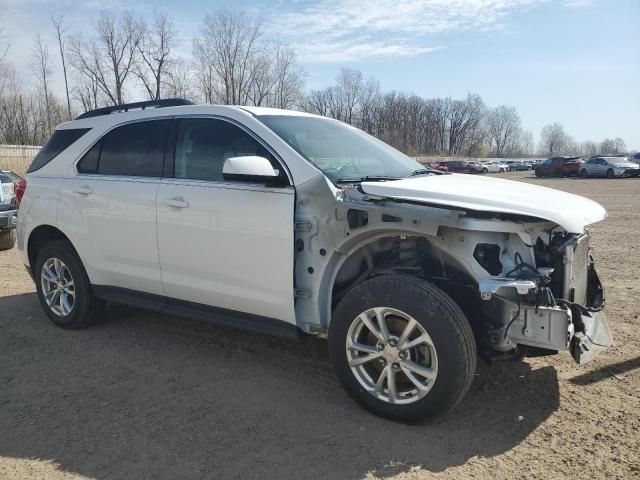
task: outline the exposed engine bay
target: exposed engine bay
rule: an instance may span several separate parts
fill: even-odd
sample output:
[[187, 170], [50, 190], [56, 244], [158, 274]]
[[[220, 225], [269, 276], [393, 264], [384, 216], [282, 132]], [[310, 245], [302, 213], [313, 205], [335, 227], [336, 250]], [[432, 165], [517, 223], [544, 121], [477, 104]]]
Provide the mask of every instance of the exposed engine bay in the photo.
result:
[[[348, 186], [332, 191], [332, 197], [325, 196], [327, 184], [320, 181], [299, 190], [296, 217], [296, 314], [302, 331], [325, 336], [331, 312], [353, 285], [380, 275], [406, 275], [423, 279], [443, 289], [464, 312], [474, 332], [479, 351], [486, 359], [518, 358], [525, 354], [545, 355], [570, 350], [577, 363], [585, 363], [613, 342], [603, 313], [604, 291], [595, 269], [585, 226], [605, 217], [606, 213], [599, 205], [579, 197], [570, 199], [580, 211], [568, 216], [552, 213], [553, 195], [533, 189], [531, 194], [545, 193], [545, 207], [524, 205], [526, 187], [513, 188], [507, 195], [509, 201], [522, 197], [517, 208], [506, 207], [512, 204], [470, 184], [470, 191], [433, 193], [415, 188], [418, 182], [402, 180]], [[459, 198], [459, 206], [451, 207], [441, 204], [445, 196]], [[481, 205], [483, 210], [466, 209], [472, 193], [474, 205]]]
[[[357, 251], [336, 276], [334, 302], [338, 302], [348, 286], [376, 275], [399, 274], [421, 277], [437, 285], [451, 295], [466, 313], [471, 322], [483, 353], [492, 359], [517, 356], [526, 352], [538, 355], [570, 350], [576, 362], [583, 363], [591, 359], [599, 349], [610, 346], [611, 337], [606, 323], [601, 321], [604, 302], [604, 291], [596, 272], [590, 251], [588, 234], [571, 234], [559, 231], [552, 225], [547, 232], [539, 229], [548, 225], [533, 225], [531, 231], [536, 239], [531, 245], [524, 241], [525, 234], [467, 231], [442, 227], [435, 238], [408, 235], [382, 238]], [[467, 265], [472, 258], [475, 265]]]

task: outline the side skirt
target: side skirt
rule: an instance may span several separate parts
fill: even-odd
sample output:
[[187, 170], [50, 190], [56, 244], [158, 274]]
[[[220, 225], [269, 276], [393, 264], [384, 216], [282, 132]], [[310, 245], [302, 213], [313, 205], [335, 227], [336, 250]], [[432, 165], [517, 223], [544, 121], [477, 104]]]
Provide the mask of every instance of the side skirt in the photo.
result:
[[303, 334], [296, 326], [286, 322], [268, 317], [260, 316], [197, 303], [174, 299], [166, 297], [113, 286], [92, 285], [93, 292], [96, 298], [111, 303], [119, 304], [179, 317], [185, 317], [214, 324], [220, 326], [261, 333], [273, 336], [292, 338], [298, 338]]

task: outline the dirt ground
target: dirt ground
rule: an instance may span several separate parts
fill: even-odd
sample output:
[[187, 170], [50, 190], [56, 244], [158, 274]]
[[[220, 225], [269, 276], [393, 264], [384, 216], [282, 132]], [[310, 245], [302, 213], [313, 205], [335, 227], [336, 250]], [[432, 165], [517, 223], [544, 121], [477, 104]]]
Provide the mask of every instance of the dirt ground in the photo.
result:
[[616, 344], [591, 364], [578, 368], [568, 353], [490, 367], [480, 361], [470, 393], [451, 414], [430, 424], [408, 426], [379, 419], [363, 411], [350, 400], [334, 378], [323, 342], [300, 343], [258, 336], [116, 306], [107, 307], [103, 321], [88, 330], [69, 332], [53, 327], [41, 312], [32, 283], [23, 269], [17, 250], [0, 252], [0, 478], [18, 479], [29, 478], [403, 478], [640, 478], [640, 286], [637, 279], [640, 271], [640, 179], [609, 180], [535, 179], [530, 173], [520, 172], [500, 175], [584, 195], [604, 204], [610, 217], [591, 229], [600, 274], [607, 290], [607, 312]]

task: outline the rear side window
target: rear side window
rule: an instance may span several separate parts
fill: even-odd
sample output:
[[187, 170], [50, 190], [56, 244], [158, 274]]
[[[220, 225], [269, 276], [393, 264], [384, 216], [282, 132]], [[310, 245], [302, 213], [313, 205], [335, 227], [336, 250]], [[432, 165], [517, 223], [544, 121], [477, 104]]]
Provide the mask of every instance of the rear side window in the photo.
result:
[[45, 145], [40, 150], [34, 159], [26, 173], [30, 173], [43, 167], [59, 154], [75, 142], [87, 132], [91, 129], [85, 128], [83, 129], [72, 129], [56, 130]]
[[165, 146], [171, 120], [155, 120], [125, 125], [117, 128], [108, 133], [85, 154], [77, 166], [78, 172], [95, 174], [123, 176], [162, 177]]

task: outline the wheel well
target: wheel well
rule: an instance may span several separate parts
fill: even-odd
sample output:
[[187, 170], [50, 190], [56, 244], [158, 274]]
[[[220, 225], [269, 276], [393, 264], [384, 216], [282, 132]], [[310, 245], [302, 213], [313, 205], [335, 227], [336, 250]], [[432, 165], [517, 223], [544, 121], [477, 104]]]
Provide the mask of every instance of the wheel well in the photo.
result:
[[426, 237], [405, 235], [396, 235], [376, 239], [364, 245], [350, 254], [338, 270], [331, 290], [331, 305], [332, 311], [341, 298], [354, 286], [367, 279], [383, 275], [398, 274], [416, 277], [433, 283], [450, 295], [462, 309], [473, 308], [467, 299], [480, 297], [469, 292], [477, 290], [477, 284], [457, 260], [433, 244], [432, 240]]
[[27, 248], [29, 263], [32, 269], [34, 268], [38, 253], [43, 246], [53, 241], [64, 240], [68, 241], [71, 244], [70, 240], [57, 228], [49, 225], [40, 225], [32, 231], [29, 237]]

